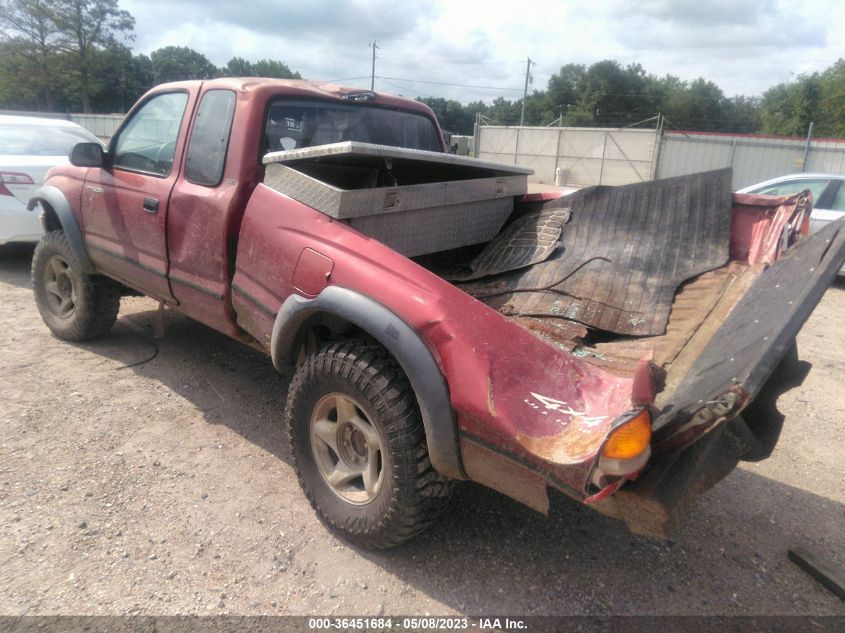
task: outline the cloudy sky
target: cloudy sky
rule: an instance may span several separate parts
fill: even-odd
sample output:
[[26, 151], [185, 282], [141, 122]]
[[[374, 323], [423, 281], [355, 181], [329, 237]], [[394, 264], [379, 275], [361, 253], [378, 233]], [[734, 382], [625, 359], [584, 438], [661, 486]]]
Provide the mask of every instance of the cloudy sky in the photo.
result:
[[805, 0], [799, 3], [774, 0], [487, 0], [480, 2], [457, 0], [242, 0], [120, 0], [120, 5], [136, 17], [135, 51], [146, 53], [166, 45], [189, 46], [221, 66], [232, 57], [280, 59], [309, 79], [340, 80], [349, 85], [369, 87], [371, 41], [378, 40], [376, 90], [409, 96], [436, 96], [468, 101], [479, 99], [488, 101], [500, 95], [513, 99], [522, 94], [527, 56], [537, 63], [532, 67], [533, 87], [542, 89], [561, 65], [573, 62], [587, 64], [609, 58], [642, 65], [648, 72], [690, 79], [702, 76], [716, 83], [730, 96], [760, 94], [768, 87], [802, 73], [823, 70], [845, 54], [845, 3], [840, 0]]

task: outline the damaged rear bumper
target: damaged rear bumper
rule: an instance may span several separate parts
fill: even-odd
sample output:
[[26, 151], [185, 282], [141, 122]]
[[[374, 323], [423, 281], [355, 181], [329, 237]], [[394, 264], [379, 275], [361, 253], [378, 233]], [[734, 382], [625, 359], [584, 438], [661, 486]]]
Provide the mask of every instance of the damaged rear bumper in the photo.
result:
[[775, 405], [778, 395], [802, 382], [810, 366], [798, 361], [794, 339], [845, 261], [845, 219], [832, 224], [799, 244], [787, 255], [762, 273], [711, 339], [655, 419], [653, 449], [656, 454], [646, 472], [614, 494], [593, 504], [594, 509], [626, 521], [632, 532], [659, 538], [668, 537], [694, 497], [726, 476], [740, 460], [756, 461], [769, 456], [778, 440], [783, 420]]

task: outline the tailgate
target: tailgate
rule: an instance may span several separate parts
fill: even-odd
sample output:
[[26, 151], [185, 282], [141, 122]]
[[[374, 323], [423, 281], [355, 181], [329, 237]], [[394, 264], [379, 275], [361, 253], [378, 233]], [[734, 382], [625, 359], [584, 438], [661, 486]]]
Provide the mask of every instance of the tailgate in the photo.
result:
[[784, 257], [774, 263], [758, 277], [709, 341], [654, 418], [653, 450], [655, 457], [649, 470], [613, 495], [596, 504], [596, 509], [625, 520], [632, 532], [666, 538], [693, 498], [725, 476], [752, 448], [749, 438], [749, 427], [741, 414], [759, 394], [760, 398], [745, 414], [756, 418], [762, 410], [772, 424], [777, 413], [765, 400], [775, 400], [779, 392], [793, 384], [787, 367], [775, 372], [786, 354], [793, 349], [796, 336], [845, 261], [845, 222], [844, 218], [830, 224], [801, 242]]
[[699, 355], [655, 419], [654, 447], [675, 445], [685, 437], [697, 436], [702, 424], [709, 429], [717, 423], [738, 413], [756, 396], [793, 343], [794, 339], [845, 261], [845, 217], [833, 223], [802, 241], [784, 257], [774, 263], [758, 277]]

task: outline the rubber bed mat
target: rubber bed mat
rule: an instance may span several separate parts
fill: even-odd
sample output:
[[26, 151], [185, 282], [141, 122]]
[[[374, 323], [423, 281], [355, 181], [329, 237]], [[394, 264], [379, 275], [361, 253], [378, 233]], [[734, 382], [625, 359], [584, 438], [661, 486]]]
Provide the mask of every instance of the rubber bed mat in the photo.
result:
[[469, 270], [441, 275], [449, 281], [468, 281], [531, 266], [547, 260], [558, 247], [564, 224], [569, 220], [570, 212], [569, 208], [547, 208], [529, 213], [513, 222], [485, 247], [483, 251], [471, 262]]
[[571, 207], [571, 216], [562, 233], [561, 246], [547, 261], [489, 279], [460, 285], [462, 289], [508, 316], [562, 317], [598, 329], [621, 334], [642, 336], [664, 334], [676, 290], [683, 281], [724, 265], [728, 260], [732, 212], [731, 169], [725, 169], [656, 181], [616, 187], [603, 186], [586, 189], [545, 204], [543, 209]]

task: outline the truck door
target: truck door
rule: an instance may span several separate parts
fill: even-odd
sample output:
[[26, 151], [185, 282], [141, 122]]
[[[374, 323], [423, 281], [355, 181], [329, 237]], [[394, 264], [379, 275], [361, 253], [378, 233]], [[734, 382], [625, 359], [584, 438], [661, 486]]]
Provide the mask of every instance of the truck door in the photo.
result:
[[173, 301], [167, 277], [168, 261], [165, 233], [167, 211], [171, 192], [178, 176], [184, 140], [180, 132], [187, 124], [194, 95], [185, 90], [155, 94], [134, 110], [112, 140], [107, 165], [102, 168], [91, 168], [86, 177], [81, 203], [87, 251], [95, 265], [134, 288], [156, 298]]

